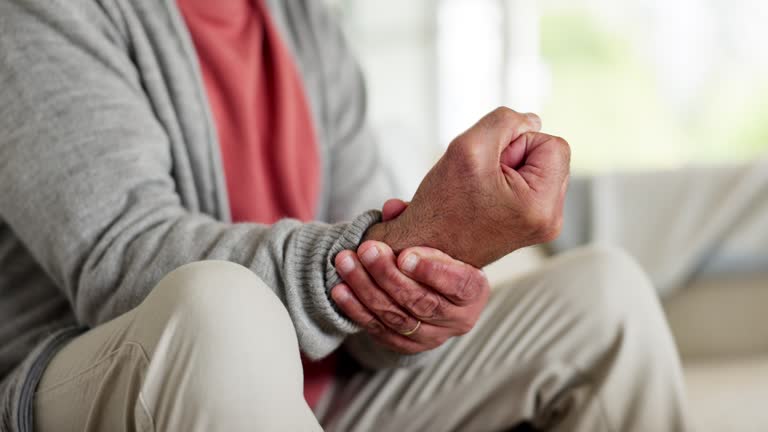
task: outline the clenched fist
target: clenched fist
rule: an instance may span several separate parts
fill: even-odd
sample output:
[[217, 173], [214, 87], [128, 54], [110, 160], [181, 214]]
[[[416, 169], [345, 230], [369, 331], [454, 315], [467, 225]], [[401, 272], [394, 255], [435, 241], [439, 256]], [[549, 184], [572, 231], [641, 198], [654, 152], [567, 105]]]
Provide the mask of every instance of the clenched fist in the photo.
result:
[[372, 226], [365, 239], [382, 241], [390, 246], [396, 254], [411, 246], [426, 246], [437, 249], [456, 259], [480, 268], [521, 247], [553, 240], [560, 232], [562, 221], [562, 209], [569, 176], [570, 150], [568, 143], [561, 138], [540, 133], [541, 121], [536, 115], [518, 113], [502, 106], [484, 117], [478, 123], [455, 139], [442, 157], [423, 180], [409, 205], [398, 218]]

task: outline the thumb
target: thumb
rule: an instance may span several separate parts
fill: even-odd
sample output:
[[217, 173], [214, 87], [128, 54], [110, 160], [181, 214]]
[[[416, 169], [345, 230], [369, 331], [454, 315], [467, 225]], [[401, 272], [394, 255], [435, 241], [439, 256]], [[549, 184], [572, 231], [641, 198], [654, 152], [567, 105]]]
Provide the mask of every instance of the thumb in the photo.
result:
[[382, 208], [382, 221], [385, 222], [396, 218], [408, 207], [408, 203], [402, 200], [398, 199], [388, 199], [384, 204]]
[[511, 168], [516, 169], [520, 168], [524, 163], [527, 149], [527, 144], [528, 140], [526, 139], [525, 135], [521, 135], [511, 143], [503, 150], [500, 160], [501, 164], [505, 165]]
[[[505, 107], [500, 107], [485, 116], [463, 134], [465, 144], [476, 149], [473, 153], [477, 154], [477, 150], [482, 149], [481, 153], [485, 156], [485, 162], [497, 164], [502, 153], [515, 141], [524, 134], [530, 132], [538, 132], [541, 128], [541, 119], [534, 113], [520, 113]], [[514, 154], [507, 156], [512, 167], [518, 165], [523, 156], [518, 154], [519, 150], [515, 149]], [[525, 148], [521, 153], [525, 154]]]

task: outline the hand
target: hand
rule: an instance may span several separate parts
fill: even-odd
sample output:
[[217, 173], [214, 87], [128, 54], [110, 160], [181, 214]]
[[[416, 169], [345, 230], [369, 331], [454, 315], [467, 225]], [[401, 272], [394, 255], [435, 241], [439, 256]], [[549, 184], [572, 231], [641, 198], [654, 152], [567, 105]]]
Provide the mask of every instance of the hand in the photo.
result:
[[[346, 282], [333, 288], [331, 295], [338, 306], [348, 317], [366, 329], [372, 337], [380, 343], [398, 352], [411, 354], [436, 348], [452, 337], [464, 334], [472, 329], [488, 299], [490, 291], [487, 279], [481, 270], [455, 260], [441, 252], [430, 248], [418, 247], [406, 249], [396, 258], [391, 249], [384, 243], [369, 241], [362, 244], [356, 253], [352, 251], [343, 251], [336, 256], [336, 268]], [[414, 329], [418, 329], [410, 335], [402, 335]]]
[[[388, 246], [376, 243], [372, 245], [386, 251], [389, 257], [371, 265], [369, 271], [358, 258], [367, 252], [367, 248], [360, 247], [360, 256], [351, 251], [341, 253], [336, 259], [338, 272], [344, 276], [347, 283], [338, 285], [332, 289], [332, 297], [345, 314], [367, 330], [379, 342], [398, 352], [415, 353], [435, 348], [454, 335], [466, 333], [473, 327], [489, 296], [489, 285], [484, 273], [435, 250], [427, 248], [415, 248], [404, 251], [399, 262], [413, 269], [409, 272], [413, 278], [394, 265]], [[382, 219], [386, 222], [399, 216], [408, 205], [398, 198], [386, 201], [382, 209]], [[463, 308], [457, 305], [441, 292], [453, 293], [460, 284], [461, 298], [454, 300], [460, 304], [467, 303]], [[429, 325], [442, 314], [454, 312], [455, 316], [443, 318], [442, 324]], [[412, 335], [403, 337], [402, 333], [413, 329], [417, 323], [416, 318], [423, 321]], [[380, 279], [388, 290], [382, 290], [378, 284]], [[412, 252], [419, 261], [408, 258]], [[347, 257], [351, 259], [350, 263], [341, 265]], [[392, 299], [400, 299], [399, 304]], [[427, 333], [422, 333], [422, 325]], [[366, 299], [365, 303], [359, 299]]]
[[398, 218], [375, 225], [366, 233], [366, 239], [383, 241], [397, 253], [412, 246], [428, 246], [441, 251], [456, 259], [480, 268], [521, 247], [553, 240], [559, 234], [562, 222], [562, 209], [569, 176], [570, 148], [563, 139], [538, 132], [541, 125], [539, 118], [532, 114], [521, 114], [506, 108], [499, 108], [486, 116], [475, 125], [452, 142], [446, 152], [423, 180], [410, 204]]

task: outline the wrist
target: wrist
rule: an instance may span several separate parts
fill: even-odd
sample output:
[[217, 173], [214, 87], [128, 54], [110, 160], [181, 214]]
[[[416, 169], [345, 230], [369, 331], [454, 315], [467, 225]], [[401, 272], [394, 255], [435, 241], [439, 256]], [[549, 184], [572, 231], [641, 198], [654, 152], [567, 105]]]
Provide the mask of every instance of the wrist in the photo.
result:
[[416, 246], [423, 246], [437, 249], [454, 258], [477, 267], [487, 264], [493, 260], [485, 261], [478, 251], [466, 248], [467, 242], [456, 236], [447, 235], [443, 232], [434, 230], [433, 226], [418, 224], [413, 213], [407, 210], [397, 218], [384, 222], [380, 222], [370, 227], [361, 239], [361, 244], [369, 240], [377, 241], [387, 244], [397, 256], [404, 249]]
[[381, 242], [385, 242], [387, 235], [388, 229], [386, 222], [380, 222], [371, 226], [365, 233], [361, 240], [361, 244], [367, 241], [372, 240]]
[[413, 236], [409, 235], [403, 220], [398, 218], [390, 221], [377, 223], [369, 228], [363, 237], [361, 243], [370, 240], [381, 242], [386, 244], [397, 254], [408, 247], [420, 245]]

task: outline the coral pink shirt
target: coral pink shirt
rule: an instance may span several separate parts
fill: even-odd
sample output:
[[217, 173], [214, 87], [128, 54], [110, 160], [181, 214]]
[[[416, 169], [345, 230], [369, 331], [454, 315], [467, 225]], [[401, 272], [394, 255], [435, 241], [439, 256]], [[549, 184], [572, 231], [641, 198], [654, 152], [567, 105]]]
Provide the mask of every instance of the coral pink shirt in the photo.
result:
[[[300, 77], [289, 51], [283, 43], [262, 2], [258, 0], [177, 0], [197, 51], [206, 90], [218, 133], [233, 221], [271, 224], [284, 217], [297, 218], [306, 221], [313, 219], [319, 192], [319, 157], [312, 119]], [[319, 363], [303, 361], [305, 370], [305, 398], [312, 407], [333, 379], [334, 362], [332, 358]]]

